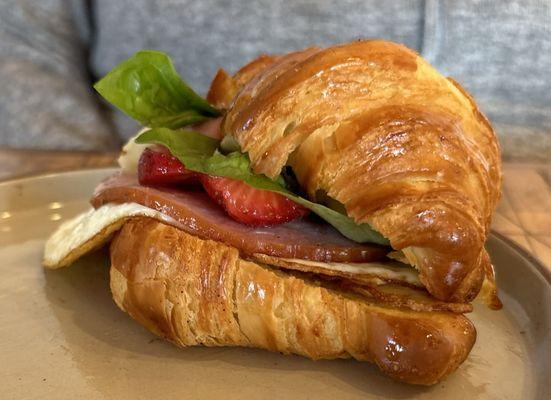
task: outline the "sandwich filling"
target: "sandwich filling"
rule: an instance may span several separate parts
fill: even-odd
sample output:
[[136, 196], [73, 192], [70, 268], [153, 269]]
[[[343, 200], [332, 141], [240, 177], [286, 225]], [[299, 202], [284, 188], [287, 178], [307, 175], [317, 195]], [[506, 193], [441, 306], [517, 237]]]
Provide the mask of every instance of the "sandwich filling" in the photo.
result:
[[[383, 259], [379, 261], [367, 262], [327, 262], [272, 256], [259, 253], [245, 254], [241, 256], [269, 268], [276, 268], [291, 274], [297, 274], [307, 279], [332, 284], [352, 295], [356, 295], [383, 306], [410, 309], [416, 311], [448, 311], [456, 313], [464, 313], [472, 311], [472, 305], [439, 301], [430, 296], [421, 285], [417, 271], [408, 265]], [[62, 224], [46, 243], [43, 263], [47, 268], [54, 269], [68, 266], [83, 255], [108, 243], [117, 232], [130, 220], [138, 218], [150, 218], [188, 232], [197, 232], [197, 225], [202, 223], [203, 219], [176, 219], [164, 213], [137, 203], [126, 202], [119, 204], [110, 202], [82, 214]], [[264, 240], [277, 242], [278, 237], [266, 232]], [[219, 217], [227, 220], [235, 223], [221, 212]]]
[[298, 219], [288, 223], [264, 227], [251, 227], [234, 220], [205, 193], [197, 187], [178, 188], [170, 187], [153, 187], [141, 185], [135, 175], [116, 174], [97, 187], [91, 202], [95, 209], [107, 204], [121, 204], [129, 202], [137, 203], [160, 212], [179, 222], [181, 228], [187, 232], [206, 239], [216, 240], [237, 248], [244, 254], [260, 253], [280, 257], [305, 259], [326, 262], [368, 262], [384, 260], [388, 251], [387, 247], [378, 245], [357, 243], [342, 236], [329, 225], [305, 219]]

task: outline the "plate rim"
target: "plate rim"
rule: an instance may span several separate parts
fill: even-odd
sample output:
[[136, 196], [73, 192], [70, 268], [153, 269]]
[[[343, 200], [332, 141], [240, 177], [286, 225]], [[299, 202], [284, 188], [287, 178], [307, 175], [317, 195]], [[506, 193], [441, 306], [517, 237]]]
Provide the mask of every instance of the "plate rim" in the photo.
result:
[[67, 170], [53, 171], [42, 173], [30, 172], [32, 173], [11, 176], [0, 180], [0, 187], [5, 185], [21, 183], [25, 181], [30, 180], [44, 178], [53, 178], [57, 176], [70, 175], [82, 172], [99, 172], [103, 171], [116, 170], [118, 166], [114, 165], [113, 166], [99, 167], [88, 167], [80, 168], [73, 170]]
[[508, 237], [501, 233], [491, 228], [490, 234], [507, 245], [509, 246], [521, 256], [527, 259], [528, 262], [535, 267], [535, 268], [541, 275], [551, 289], [551, 268], [546, 267], [544, 263], [535, 256]]

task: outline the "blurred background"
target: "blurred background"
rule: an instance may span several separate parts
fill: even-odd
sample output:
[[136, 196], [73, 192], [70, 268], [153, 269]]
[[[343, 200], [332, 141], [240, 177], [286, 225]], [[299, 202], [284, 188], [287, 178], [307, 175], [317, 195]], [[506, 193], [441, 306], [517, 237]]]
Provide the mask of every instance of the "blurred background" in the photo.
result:
[[32, 149], [106, 151], [114, 152], [137, 128], [134, 122], [103, 104], [90, 85], [121, 61], [143, 48], [164, 50], [170, 54], [183, 78], [203, 95], [219, 66], [233, 72], [260, 53], [283, 53], [313, 45], [326, 46], [361, 38], [382, 38], [406, 44], [420, 53], [444, 74], [453, 77], [472, 93], [498, 132], [505, 160], [551, 161], [551, 0], [502, 1], [496, 0], [409, 0], [391, 1], [363, 0], [116, 0], [34, 0], [1, 0], [0, 8], [0, 149]]

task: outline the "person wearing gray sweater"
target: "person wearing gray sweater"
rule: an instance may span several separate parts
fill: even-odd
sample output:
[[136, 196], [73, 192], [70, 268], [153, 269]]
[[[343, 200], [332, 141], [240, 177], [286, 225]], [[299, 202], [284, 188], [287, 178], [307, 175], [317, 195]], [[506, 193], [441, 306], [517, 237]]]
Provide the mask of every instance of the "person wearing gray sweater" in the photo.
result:
[[551, 160], [551, 0], [502, 1], [496, 0], [404, 0], [383, 2], [374, 0], [233, 0], [41, 0], [5, 0], [0, 5], [0, 146], [16, 148], [82, 150], [113, 150], [137, 130], [135, 123], [103, 102], [92, 88], [93, 82], [140, 49], [156, 49], [169, 53], [182, 77], [197, 91], [204, 94], [217, 69], [222, 67], [231, 73], [261, 53], [283, 53], [311, 46], [326, 46], [363, 38], [382, 38], [402, 43], [417, 51], [444, 74], [457, 80], [474, 96], [495, 127], [503, 147], [504, 159]]

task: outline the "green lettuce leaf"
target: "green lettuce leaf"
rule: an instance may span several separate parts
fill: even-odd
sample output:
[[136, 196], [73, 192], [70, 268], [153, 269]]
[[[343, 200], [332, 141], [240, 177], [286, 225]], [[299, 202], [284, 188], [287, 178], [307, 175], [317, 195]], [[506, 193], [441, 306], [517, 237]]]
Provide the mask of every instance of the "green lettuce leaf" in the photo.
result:
[[369, 242], [388, 246], [388, 240], [371, 228], [369, 224], [357, 224], [349, 217], [320, 204], [314, 203], [293, 193], [286, 189], [284, 181], [281, 176], [276, 180], [272, 180], [264, 175], [252, 173], [248, 156], [239, 152], [233, 152], [226, 155], [217, 152], [219, 141], [193, 131], [185, 130], [175, 131], [165, 128], [155, 128], [142, 133], [135, 141], [139, 144], [147, 144], [152, 143], [162, 145], [168, 148], [170, 152], [182, 162], [188, 169], [207, 174], [226, 177], [242, 181], [253, 187], [278, 193], [309, 209], [337, 229], [341, 234], [354, 241], [362, 243]]
[[174, 130], [167, 128], [154, 128], [146, 131], [136, 138], [135, 142], [139, 144], [145, 144], [152, 143], [162, 145], [168, 148], [170, 152], [182, 162], [188, 169], [199, 172], [205, 172], [209, 163], [208, 159], [215, 153], [219, 145], [220, 141], [197, 132], [189, 130]]
[[157, 127], [178, 128], [218, 116], [220, 112], [190, 88], [180, 77], [176, 71], [170, 58], [163, 52], [146, 50], [137, 52], [134, 56], [120, 64], [94, 85], [95, 89], [108, 101], [128, 115], [146, 126]]

